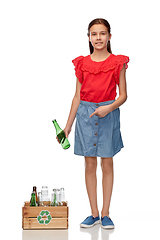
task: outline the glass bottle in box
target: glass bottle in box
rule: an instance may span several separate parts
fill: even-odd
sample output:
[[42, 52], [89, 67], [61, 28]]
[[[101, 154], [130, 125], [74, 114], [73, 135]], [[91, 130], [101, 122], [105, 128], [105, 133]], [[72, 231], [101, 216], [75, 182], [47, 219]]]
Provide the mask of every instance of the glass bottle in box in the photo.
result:
[[36, 203], [36, 198], [34, 190], [31, 195], [31, 199], [30, 206], [37, 206]]
[[42, 201], [44, 206], [49, 206], [50, 205], [50, 201], [48, 193], [48, 187], [46, 186], [42, 186], [41, 192], [42, 194]]
[[60, 190], [61, 202], [62, 207], [63, 206], [67, 206], [67, 203], [65, 199], [65, 192], [64, 188], [61, 188]]
[[36, 186], [33, 186], [33, 190], [35, 193], [36, 203], [38, 203], [37, 190]]
[[60, 189], [53, 189], [53, 191], [51, 199], [51, 206], [61, 206], [60, 193]]
[[43, 206], [42, 195], [42, 193], [40, 192], [38, 192], [38, 206]]

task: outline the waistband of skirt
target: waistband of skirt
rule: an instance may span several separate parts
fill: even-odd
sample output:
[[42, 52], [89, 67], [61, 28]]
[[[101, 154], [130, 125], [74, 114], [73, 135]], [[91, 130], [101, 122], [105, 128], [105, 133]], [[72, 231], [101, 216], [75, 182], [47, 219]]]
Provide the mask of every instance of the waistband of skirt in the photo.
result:
[[109, 101], [101, 102], [97, 103], [84, 101], [80, 101], [80, 104], [91, 107], [96, 107], [108, 105], [113, 103], [114, 101], [115, 103], [115, 100], [111, 100]]

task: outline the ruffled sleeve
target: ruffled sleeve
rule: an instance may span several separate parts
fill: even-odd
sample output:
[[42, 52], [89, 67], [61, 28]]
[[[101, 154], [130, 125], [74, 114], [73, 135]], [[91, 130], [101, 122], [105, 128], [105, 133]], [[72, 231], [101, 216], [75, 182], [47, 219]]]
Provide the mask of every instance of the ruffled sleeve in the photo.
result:
[[80, 56], [78, 57], [73, 60], [72, 61], [73, 65], [74, 63], [75, 69], [75, 74], [81, 84], [83, 81], [83, 73], [82, 69], [83, 61], [84, 57], [82, 56]]
[[122, 70], [124, 63], [125, 65], [126, 70], [128, 67], [129, 57], [122, 55], [118, 55], [116, 56], [116, 60], [115, 75], [115, 80], [117, 85], [119, 85], [119, 81], [120, 71]]

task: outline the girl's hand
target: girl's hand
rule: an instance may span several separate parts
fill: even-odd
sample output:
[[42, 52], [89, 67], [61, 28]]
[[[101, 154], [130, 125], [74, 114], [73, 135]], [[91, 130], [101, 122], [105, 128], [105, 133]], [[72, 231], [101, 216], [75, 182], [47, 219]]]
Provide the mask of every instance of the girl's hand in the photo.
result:
[[67, 139], [71, 131], [71, 128], [64, 127], [66, 128], [63, 130], [65, 133]]
[[57, 140], [60, 145], [60, 143], [58, 137], [56, 137]]
[[[67, 139], [69, 134], [71, 131], [71, 129], [64, 128], [66, 129], [63, 130], [64, 132]], [[58, 137], [56, 137], [57, 141], [60, 143], [58, 139]]]
[[96, 115], [101, 118], [105, 117], [106, 115], [112, 111], [111, 109], [111, 105], [106, 105], [108, 106], [101, 106], [96, 109], [95, 112], [94, 112], [90, 115], [90, 119], [93, 115]]

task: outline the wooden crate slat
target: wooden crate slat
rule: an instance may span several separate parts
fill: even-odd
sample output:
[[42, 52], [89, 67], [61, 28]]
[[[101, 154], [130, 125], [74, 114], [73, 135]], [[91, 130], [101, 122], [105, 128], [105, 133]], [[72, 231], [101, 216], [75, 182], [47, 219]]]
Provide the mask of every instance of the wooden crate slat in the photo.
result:
[[68, 227], [68, 218], [52, 218], [51, 222], [48, 224], [47, 225], [43, 224], [39, 224], [39, 221], [38, 223], [37, 218], [23, 218], [22, 221], [23, 229], [67, 229]]
[[68, 207], [61, 206], [57, 207], [50, 207], [52, 206], [46, 207], [34, 207], [26, 206], [28, 207], [23, 207], [22, 210], [22, 217], [31, 217], [29, 218], [37, 217], [42, 210], [46, 211], [46, 210], [50, 212], [51, 217], [55, 217], [64, 218], [68, 217]]

